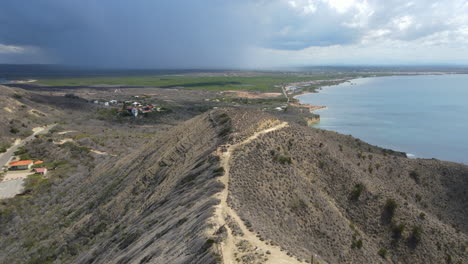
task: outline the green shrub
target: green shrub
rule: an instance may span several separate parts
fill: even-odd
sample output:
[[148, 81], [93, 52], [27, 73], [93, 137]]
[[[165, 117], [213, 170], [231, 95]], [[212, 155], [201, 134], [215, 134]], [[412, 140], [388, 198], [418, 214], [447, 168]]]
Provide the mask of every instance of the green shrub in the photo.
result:
[[381, 164], [380, 163], [376, 163], [375, 166], [376, 170], [379, 170], [381, 166]]
[[413, 226], [411, 230], [410, 242], [414, 244], [412, 245], [417, 245], [421, 240], [423, 230], [421, 226]]
[[27, 160], [31, 159], [31, 156], [27, 153], [19, 155], [20, 160]]
[[409, 176], [417, 183], [421, 182], [420, 181], [420, 176], [418, 171], [414, 170], [413, 169], [410, 173], [409, 171]]
[[387, 199], [387, 200], [384, 207], [384, 212], [389, 219], [392, 219], [398, 206], [395, 200], [391, 199]]
[[362, 239], [358, 239], [360, 240], [354, 240], [352, 243], [351, 248], [354, 249], [356, 248], [361, 249], [363, 245], [363, 243]]
[[401, 238], [404, 230], [405, 230], [406, 226], [404, 224], [400, 223], [401, 224], [393, 224], [392, 228], [393, 236], [396, 240], [397, 239]]
[[14, 127], [10, 127], [10, 131], [9, 129], [10, 133], [15, 134], [16, 134], [20, 131], [18, 129]]
[[0, 146], [0, 153], [3, 153], [7, 151], [7, 148], [2, 146], [1, 148]]
[[327, 164], [323, 161], [319, 161], [319, 165], [318, 163], [320, 169], [323, 169], [326, 165]]
[[292, 201], [291, 200], [290, 206], [292, 211], [296, 213], [306, 209], [307, 207], [307, 205], [304, 200], [300, 199], [296, 199]]
[[213, 172], [216, 176], [220, 176], [224, 174], [224, 170], [225, 171], [223, 167], [219, 167], [219, 168], [213, 170]]
[[364, 188], [363, 184], [359, 184], [361, 183], [357, 184], [356, 184], [351, 192], [351, 199], [354, 200], [358, 200]]
[[284, 153], [282, 154], [276, 154], [273, 158], [273, 160], [280, 163], [284, 165], [285, 164], [291, 164], [292, 162], [292, 158], [290, 157], [288, 152], [284, 151]]
[[419, 202], [422, 200], [422, 196], [420, 194], [416, 194], [415, 197], [416, 201]]
[[27, 150], [23, 147], [21, 147], [17, 149], [14, 153], [14, 155], [19, 155], [27, 153]]
[[387, 255], [387, 250], [382, 248], [382, 250], [381, 248], [378, 252], [378, 255], [385, 259]]
[[223, 137], [227, 135], [231, 132], [231, 127], [229, 126], [227, 126], [221, 130], [218, 134], [220, 137]]

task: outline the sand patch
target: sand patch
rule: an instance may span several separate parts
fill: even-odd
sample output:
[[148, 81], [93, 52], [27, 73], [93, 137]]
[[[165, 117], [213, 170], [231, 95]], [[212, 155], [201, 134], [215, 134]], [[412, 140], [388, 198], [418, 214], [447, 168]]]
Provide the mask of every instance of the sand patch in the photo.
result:
[[106, 152], [98, 151], [100, 150], [91, 149], [90, 152], [100, 155], [107, 155], [115, 157], [117, 155], [110, 154]]
[[63, 139], [57, 142], [54, 142], [54, 144], [61, 145], [68, 142], [73, 142], [75, 141], [71, 138], [67, 138]]
[[77, 132], [79, 131], [70, 130], [68, 131], [59, 132], [56, 134], [61, 135], [63, 135], [69, 133]]
[[13, 113], [13, 110], [9, 109], [11, 108], [5, 107], [3, 109], [8, 112], [11, 113]]
[[231, 93], [235, 95], [237, 97], [253, 99], [260, 99], [269, 98], [273, 98], [281, 96], [281, 93], [262, 93], [258, 92], [242, 91], [226, 91], [226, 93]]
[[27, 112], [30, 114], [37, 117], [43, 117], [48, 115], [43, 112], [35, 109], [31, 109]]

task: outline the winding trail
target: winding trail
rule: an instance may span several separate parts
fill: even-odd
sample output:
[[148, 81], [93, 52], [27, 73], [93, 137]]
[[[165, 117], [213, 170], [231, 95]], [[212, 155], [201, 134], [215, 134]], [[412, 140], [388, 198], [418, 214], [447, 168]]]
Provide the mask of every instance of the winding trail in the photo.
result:
[[[235, 210], [228, 205], [227, 201], [229, 189], [230, 169], [232, 153], [239, 147], [249, 143], [256, 139], [260, 136], [274, 131], [279, 130], [288, 126], [288, 122], [283, 122], [263, 130], [256, 133], [245, 140], [237, 144], [224, 146], [219, 149], [218, 153], [221, 158], [221, 165], [224, 169], [224, 175], [218, 179], [225, 185], [224, 190], [216, 195], [222, 202], [216, 207], [215, 218], [215, 223], [218, 228], [222, 226], [226, 227], [227, 231], [227, 236], [225, 240], [220, 243], [220, 247], [223, 261], [224, 264], [239, 263], [236, 259], [243, 253], [236, 245], [242, 241], [247, 241], [252, 247], [254, 254], [261, 255], [261, 263], [290, 264], [299, 264], [304, 262], [299, 261], [293, 257], [287, 255], [286, 251], [281, 251], [278, 246], [273, 246], [259, 239], [256, 234], [250, 231], [245, 225]], [[225, 220], [229, 217], [240, 227], [243, 235], [234, 235], [230, 227]], [[224, 147], [224, 152], [222, 151]]]

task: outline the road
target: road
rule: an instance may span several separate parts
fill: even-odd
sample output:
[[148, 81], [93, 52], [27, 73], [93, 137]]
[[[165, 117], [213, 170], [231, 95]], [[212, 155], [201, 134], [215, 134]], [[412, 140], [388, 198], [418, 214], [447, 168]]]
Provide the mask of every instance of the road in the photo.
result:
[[22, 192], [24, 179], [14, 179], [16, 180], [11, 180], [3, 182], [0, 182], [0, 199], [12, 198], [13, 197]]
[[2, 154], [0, 154], [0, 168], [8, 164], [8, 163], [14, 155], [14, 152], [18, 150], [18, 148], [22, 146], [26, 143], [33, 140], [34, 139], [36, 135], [41, 134], [47, 133], [51, 128], [55, 126], [55, 124], [53, 125], [49, 125], [44, 127], [40, 127], [33, 129], [34, 133], [30, 136], [20, 141], [20, 143], [12, 146], [6, 152]]
[[[24, 180], [30, 173], [27, 169], [26, 171], [8, 172], [5, 176], [4, 181], [0, 182], [0, 199], [11, 198], [22, 192]], [[41, 134], [47, 133], [54, 125], [49, 125], [44, 127], [40, 127], [33, 129], [34, 133], [30, 136], [22, 140], [13, 146], [8, 149], [6, 153], [0, 154], [0, 168], [8, 164], [8, 163], [14, 155], [14, 153], [17, 149], [35, 138], [36, 135]]]

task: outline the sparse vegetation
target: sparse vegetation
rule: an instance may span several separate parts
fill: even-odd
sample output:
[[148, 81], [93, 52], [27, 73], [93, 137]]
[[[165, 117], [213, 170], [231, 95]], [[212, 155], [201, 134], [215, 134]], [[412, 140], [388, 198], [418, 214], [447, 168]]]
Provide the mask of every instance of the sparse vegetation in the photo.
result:
[[213, 173], [217, 176], [220, 176], [224, 174], [225, 172], [225, 171], [224, 167], [220, 167], [214, 170], [213, 169]]
[[418, 171], [417, 170], [413, 170], [409, 172], [409, 176], [417, 183], [421, 182], [420, 181], [420, 175]]
[[10, 127], [10, 131], [9, 129], [10, 133], [15, 134], [17, 134], [19, 131], [20, 130], [14, 127]]
[[386, 217], [390, 220], [392, 219], [398, 206], [398, 205], [394, 199], [387, 199], [385, 204], [384, 207], [384, 212]]
[[351, 247], [353, 249], [358, 248], [356, 249], [361, 249], [363, 245], [363, 243], [362, 239], [357, 239], [359, 240], [353, 240]]
[[414, 246], [416, 246], [421, 241], [423, 229], [421, 226], [413, 226], [411, 230], [411, 234], [409, 238], [410, 243]]
[[386, 259], [387, 254], [387, 250], [382, 248], [382, 250], [381, 248], [378, 252], [378, 255], [385, 259]]
[[406, 227], [403, 223], [399, 223], [399, 224], [394, 223], [392, 226], [393, 237], [396, 239], [400, 239], [401, 238], [404, 231]]
[[276, 153], [273, 158], [273, 160], [280, 163], [284, 165], [286, 164], [290, 164], [292, 163], [292, 159], [289, 153], [285, 151], [282, 152], [284, 153]]
[[360, 183], [358, 184], [356, 184], [351, 192], [351, 199], [354, 200], [358, 200], [364, 188], [364, 185]]

